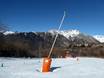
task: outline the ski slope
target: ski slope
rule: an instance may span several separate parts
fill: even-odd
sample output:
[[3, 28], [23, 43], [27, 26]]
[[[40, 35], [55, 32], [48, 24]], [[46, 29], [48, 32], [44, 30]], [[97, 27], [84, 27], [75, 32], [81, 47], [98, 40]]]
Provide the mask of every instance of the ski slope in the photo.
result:
[[[39, 72], [41, 71], [42, 59], [38, 59], [34, 58], [33, 59], [27, 58], [29, 59], [21, 58], [0, 58], [0, 78], [104, 78], [104, 59], [96, 58], [86, 58], [82, 57], [78, 59], [80, 60], [78, 62], [75, 57], [73, 60], [73, 58], [57, 59], [52, 59], [51, 72], [45, 73]], [[3, 63], [3, 68], [2, 66]]]

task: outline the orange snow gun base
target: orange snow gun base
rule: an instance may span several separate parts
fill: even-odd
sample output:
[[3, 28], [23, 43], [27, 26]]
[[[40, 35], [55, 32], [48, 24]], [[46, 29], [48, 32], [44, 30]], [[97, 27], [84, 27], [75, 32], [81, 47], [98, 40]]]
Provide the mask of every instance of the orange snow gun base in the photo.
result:
[[51, 63], [52, 59], [50, 58], [43, 58], [43, 61], [42, 72], [49, 72], [50, 70]]

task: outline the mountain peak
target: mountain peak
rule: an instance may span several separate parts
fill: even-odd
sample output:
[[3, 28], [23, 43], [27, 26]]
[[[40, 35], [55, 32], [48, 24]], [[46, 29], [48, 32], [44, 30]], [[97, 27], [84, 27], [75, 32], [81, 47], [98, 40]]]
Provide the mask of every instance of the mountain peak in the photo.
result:
[[94, 35], [93, 37], [99, 41], [103, 43], [104, 41], [104, 35]]
[[74, 37], [80, 34], [80, 31], [78, 30], [59, 30], [61, 31], [55, 30], [49, 30], [48, 32], [52, 33], [53, 34], [59, 33], [59, 34], [63, 35], [67, 38], [69, 38], [69, 36]]
[[5, 35], [12, 34], [16, 33], [12, 31], [7, 31], [3, 33]]

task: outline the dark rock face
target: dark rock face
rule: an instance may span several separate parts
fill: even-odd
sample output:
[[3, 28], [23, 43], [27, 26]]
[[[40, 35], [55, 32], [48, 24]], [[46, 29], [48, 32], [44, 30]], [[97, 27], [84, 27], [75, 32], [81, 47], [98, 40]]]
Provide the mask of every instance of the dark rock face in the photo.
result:
[[[43, 53], [45, 49], [46, 51], [47, 49], [47, 53], [51, 47], [52, 44], [54, 39], [55, 35], [53, 35], [50, 33], [43, 32], [39, 32], [35, 33], [31, 32], [25, 33], [27, 32], [20, 32], [22, 33], [18, 33], [5, 35], [2, 33], [0, 33], [0, 48], [1, 46], [0, 51], [0, 56], [15, 56], [19, 57], [20, 55], [20, 57], [25, 56], [31, 56], [36, 57], [34, 56], [38, 57], [38, 51], [39, 51], [43, 50]], [[55, 45], [56, 48], [62, 48], [67, 47], [69, 42], [68, 39], [67, 40], [64, 36], [60, 35], [59, 35], [57, 39], [57, 41]]]
[[[11, 57], [42, 57], [47, 56], [54, 40], [56, 34], [54, 34], [47, 32], [35, 32], [37, 33], [31, 32], [19, 32], [21, 33], [16, 32], [12, 34], [5, 35], [2, 33], [0, 33], [0, 56]], [[64, 36], [60, 34], [59, 34], [53, 50], [52, 57], [56, 57], [63, 55], [64, 55], [66, 49], [69, 49], [75, 47], [80, 47], [84, 46], [86, 47], [94, 45], [99, 45], [100, 43], [100, 42], [93, 38], [93, 37], [81, 34], [77, 35], [79, 36], [73, 37], [69, 37], [69, 39]]]

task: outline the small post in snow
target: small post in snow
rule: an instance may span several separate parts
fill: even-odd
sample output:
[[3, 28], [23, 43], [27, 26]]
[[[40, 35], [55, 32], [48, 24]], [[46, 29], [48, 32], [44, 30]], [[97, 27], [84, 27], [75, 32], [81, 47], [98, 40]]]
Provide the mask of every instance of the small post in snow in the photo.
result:
[[2, 62], [1, 67], [4, 67], [3, 63]]

